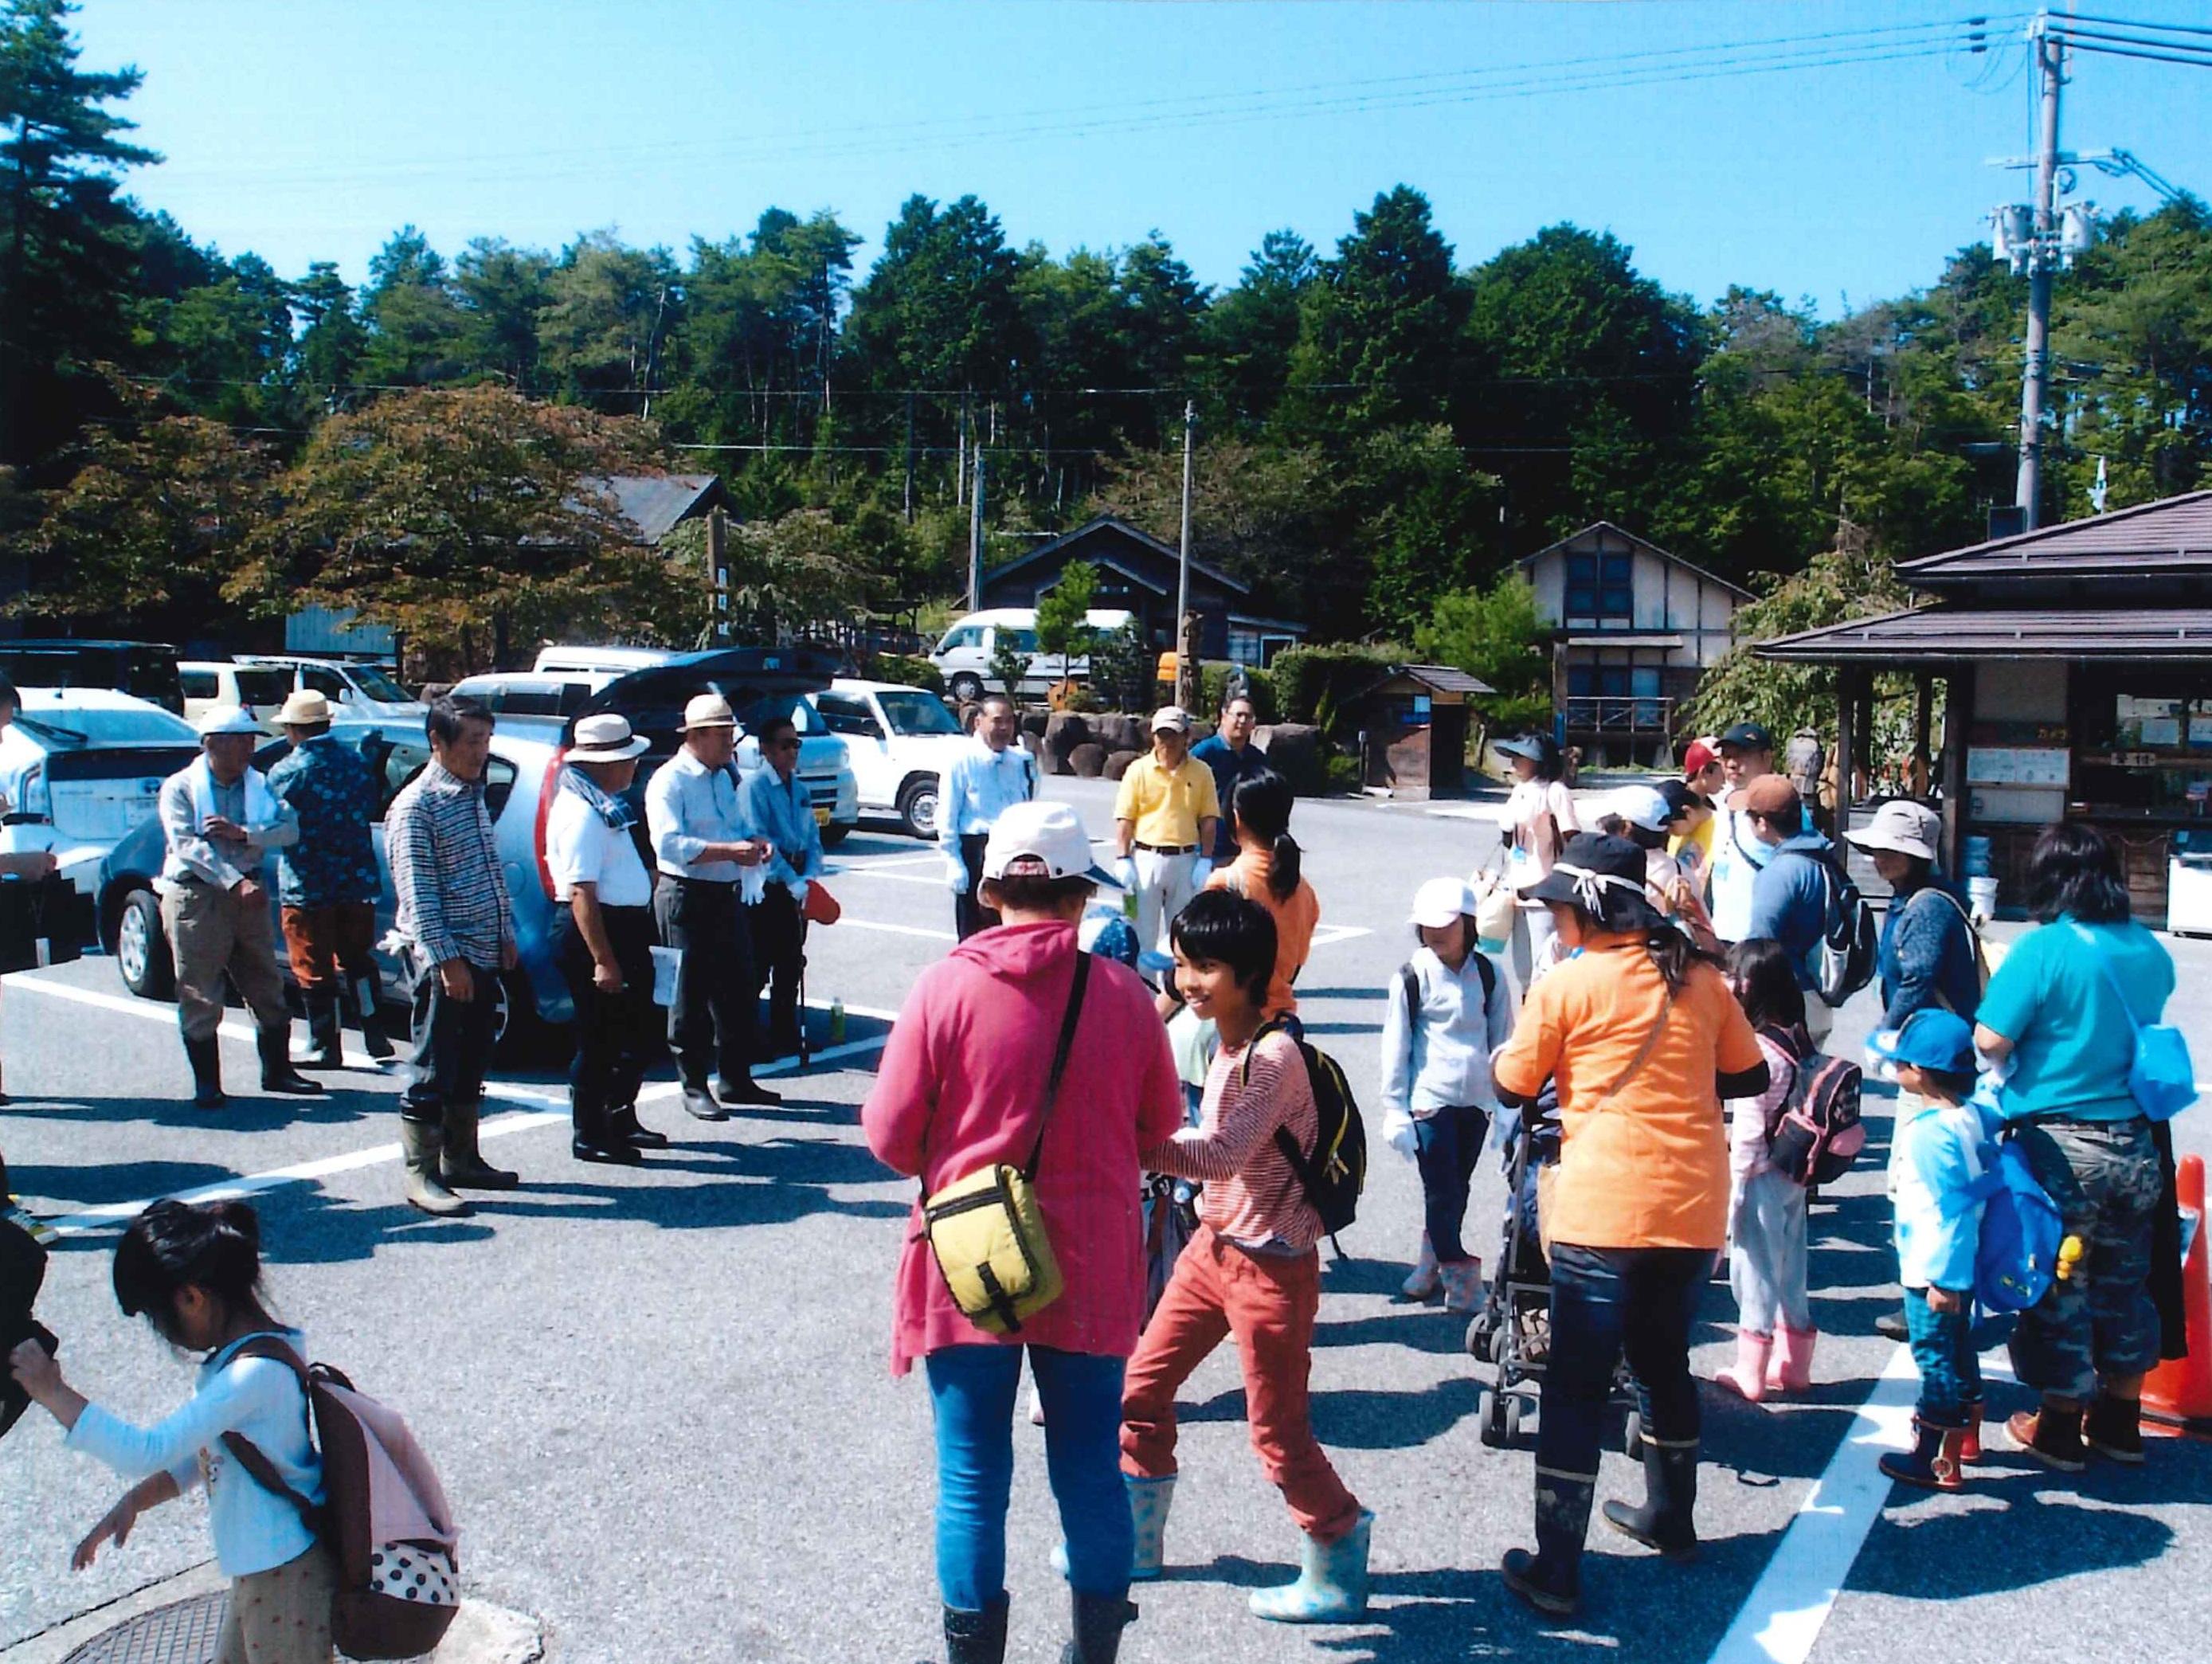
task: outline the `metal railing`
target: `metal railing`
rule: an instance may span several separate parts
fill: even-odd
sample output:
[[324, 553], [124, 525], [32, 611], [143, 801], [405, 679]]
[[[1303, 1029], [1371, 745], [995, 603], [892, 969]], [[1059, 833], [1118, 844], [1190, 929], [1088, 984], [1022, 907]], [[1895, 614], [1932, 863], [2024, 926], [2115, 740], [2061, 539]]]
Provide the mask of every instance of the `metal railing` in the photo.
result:
[[1605, 695], [1601, 696], [1570, 696], [1565, 702], [1565, 722], [1569, 732], [1607, 734], [1638, 734], [1671, 735], [1677, 701], [1666, 696]]

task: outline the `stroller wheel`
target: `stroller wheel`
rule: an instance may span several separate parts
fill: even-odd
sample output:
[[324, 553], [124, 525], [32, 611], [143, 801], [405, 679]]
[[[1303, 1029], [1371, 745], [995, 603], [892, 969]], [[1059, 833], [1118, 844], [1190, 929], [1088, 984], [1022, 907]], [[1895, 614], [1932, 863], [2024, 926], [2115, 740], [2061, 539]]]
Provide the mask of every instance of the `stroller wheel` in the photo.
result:
[[1484, 1388], [1480, 1407], [1479, 1436], [1483, 1445], [1493, 1448], [1504, 1448], [1508, 1442], [1506, 1415], [1507, 1395], [1492, 1388]]
[[1502, 1442], [1504, 1447], [1511, 1448], [1519, 1444], [1522, 1433], [1523, 1405], [1519, 1394], [1504, 1394], [1504, 1407], [1502, 1419]]
[[1642, 1452], [1643, 1425], [1640, 1412], [1632, 1407], [1625, 1417], [1622, 1448], [1625, 1454], [1632, 1458], [1640, 1458]]
[[1492, 1332], [1486, 1328], [1484, 1317], [1479, 1314], [1468, 1325], [1464, 1338], [1464, 1349], [1470, 1357], [1479, 1360], [1487, 1359], [1490, 1356]]

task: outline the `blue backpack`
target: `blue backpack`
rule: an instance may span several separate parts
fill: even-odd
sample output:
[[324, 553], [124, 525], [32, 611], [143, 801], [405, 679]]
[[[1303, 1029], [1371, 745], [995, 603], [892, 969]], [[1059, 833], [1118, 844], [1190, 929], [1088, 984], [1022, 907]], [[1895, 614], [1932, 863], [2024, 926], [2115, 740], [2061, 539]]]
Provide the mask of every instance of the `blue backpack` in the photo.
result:
[[1996, 1145], [1988, 1169], [1966, 1188], [1966, 1196], [1985, 1203], [1978, 1242], [1975, 1271], [1975, 1298], [1984, 1311], [1994, 1314], [2022, 1311], [2037, 1305], [2049, 1290], [2055, 1277], [2064, 1230], [2059, 1208], [2033, 1174], [2024, 1148], [2008, 1138]]

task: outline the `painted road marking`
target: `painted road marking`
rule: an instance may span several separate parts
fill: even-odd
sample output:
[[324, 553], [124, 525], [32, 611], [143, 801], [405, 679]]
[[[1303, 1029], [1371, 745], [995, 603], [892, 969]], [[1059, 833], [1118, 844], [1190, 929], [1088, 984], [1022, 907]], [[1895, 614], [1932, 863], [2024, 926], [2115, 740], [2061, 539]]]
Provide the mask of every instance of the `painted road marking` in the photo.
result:
[[1876, 1466], [1881, 1452], [1907, 1448], [1919, 1380], [1908, 1346], [1898, 1345], [1820, 1478], [1815, 1481], [1734, 1620], [1711, 1656], [1710, 1664], [1806, 1664], [1872, 1527], [1891, 1494], [1892, 1482]]

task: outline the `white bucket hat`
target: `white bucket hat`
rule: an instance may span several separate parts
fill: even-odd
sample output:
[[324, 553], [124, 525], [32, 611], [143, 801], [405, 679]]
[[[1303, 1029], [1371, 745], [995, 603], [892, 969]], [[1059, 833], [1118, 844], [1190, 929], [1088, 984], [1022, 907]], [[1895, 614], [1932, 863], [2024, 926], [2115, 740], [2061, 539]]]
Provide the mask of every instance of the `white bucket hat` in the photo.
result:
[[678, 732], [687, 732], [699, 729], [714, 727], [735, 727], [736, 720], [732, 708], [725, 698], [714, 693], [703, 693], [689, 699]]
[[616, 713], [605, 713], [580, 718], [575, 724], [574, 739], [566, 754], [567, 762], [585, 763], [619, 762], [640, 756], [651, 748], [648, 739], [634, 735], [629, 720]]
[[1443, 929], [1461, 916], [1475, 914], [1478, 904], [1471, 885], [1462, 880], [1452, 878], [1436, 878], [1424, 883], [1417, 891], [1407, 921], [1412, 926]]
[[1847, 841], [1862, 849], [1890, 851], [1936, 861], [1942, 829], [1941, 816], [1921, 804], [1898, 799], [1881, 805], [1869, 827], [1845, 833]]
[[981, 877], [996, 880], [1010, 874], [1059, 878], [1084, 876], [1095, 883], [1119, 888], [1117, 879], [1095, 865], [1090, 837], [1073, 807], [1059, 802], [1033, 801], [1013, 804], [1002, 811], [988, 836]]
[[205, 711], [196, 726], [201, 737], [227, 734], [240, 734], [265, 737], [264, 731], [252, 715], [240, 706], [218, 706]]
[[1664, 832], [1674, 815], [1664, 794], [1653, 786], [1638, 785], [1624, 787], [1615, 793], [1607, 805], [1608, 811], [1627, 823], [1650, 833]]
[[296, 689], [286, 698], [276, 719], [282, 726], [310, 726], [332, 720], [331, 708], [325, 695], [313, 689]]

